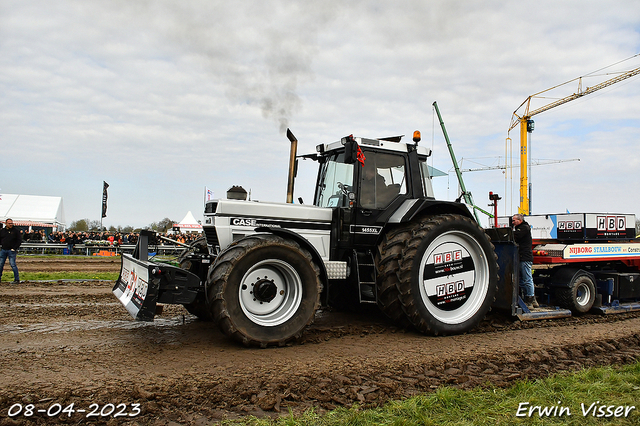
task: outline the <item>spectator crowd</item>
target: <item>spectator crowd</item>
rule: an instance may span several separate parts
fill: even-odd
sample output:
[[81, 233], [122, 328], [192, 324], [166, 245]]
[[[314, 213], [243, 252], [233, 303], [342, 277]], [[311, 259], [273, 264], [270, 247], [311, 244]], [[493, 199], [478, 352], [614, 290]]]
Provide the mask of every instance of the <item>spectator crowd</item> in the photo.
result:
[[[34, 230], [30, 232], [28, 231], [20, 231], [22, 234], [22, 241], [26, 243], [51, 243], [66, 244], [71, 247], [77, 244], [115, 246], [131, 244], [136, 244], [138, 240], [138, 233], [132, 233], [85, 231], [76, 232], [72, 231], [62, 232], [52, 232], [47, 235], [44, 230]], [[195, 233], [180, 233], [176, 234], [161, 234], [161, 235], [184, 244], [189, 244], [201, 236], [201, 234]], [[159, 244], [171, 244], [168, 242], [164, 242], [160, 239]]]

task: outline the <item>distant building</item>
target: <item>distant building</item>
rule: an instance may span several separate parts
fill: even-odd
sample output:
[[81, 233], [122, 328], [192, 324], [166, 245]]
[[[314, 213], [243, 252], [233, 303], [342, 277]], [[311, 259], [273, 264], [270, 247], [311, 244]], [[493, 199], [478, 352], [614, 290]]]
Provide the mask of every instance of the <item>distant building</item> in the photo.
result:
[[62, 197], [42, 196], [10, 194], [0, 194], [0, 222], [5, 222], [7, 218], [12, 218], [15, 226], [29, 228], [29, 230], [41, 228], [49, 228], [53, 231], [64, 231], [66, 227]]

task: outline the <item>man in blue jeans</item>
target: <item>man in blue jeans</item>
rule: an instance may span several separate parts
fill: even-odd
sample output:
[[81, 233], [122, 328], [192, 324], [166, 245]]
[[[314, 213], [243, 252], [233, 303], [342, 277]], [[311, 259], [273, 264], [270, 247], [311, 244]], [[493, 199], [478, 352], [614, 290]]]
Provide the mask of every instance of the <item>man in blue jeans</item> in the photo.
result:
[[534, 285], [532, 275], [533, 256], [532, 249], [532, 238], [530, 225], [524, 219], [523, 214], [515, 214], [512, 218], [512, 223], [514, 230], [514, 239], [518, 246], [520, 265], [520, 287], [523, 291], [525, 304], [530, 308], [538, 308], [539, 306], [535, 298]]
[[13, 226], [13, 219], [8, 218], [5, 223], [7, 228], [0, 229], [0, 280], [2, 275], [4, 266], [7, 258], [9, 258], [9, 262], [14, 274], [14, 279], [13, 283], [20, 283], [19, 274], [16, 262], [17, 251], [22, 243], [22, 237], [19, 230]]

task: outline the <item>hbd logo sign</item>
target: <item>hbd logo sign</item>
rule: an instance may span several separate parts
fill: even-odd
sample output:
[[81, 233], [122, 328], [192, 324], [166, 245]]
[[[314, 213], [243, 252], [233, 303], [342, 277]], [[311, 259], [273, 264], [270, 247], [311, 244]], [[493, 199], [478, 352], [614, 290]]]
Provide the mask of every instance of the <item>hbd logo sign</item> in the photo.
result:
[[464, 292], [465, 286], [463, 281], [456, 281], [458, 282], [453, 282], [441, 285], [436, 286], [436, 296], [441, 297], [458, 294]]
[[438, 265], [439, 264], [448, 263], [462, 260], [462, 250], [458, 250], [454, 251], [436, 254], [434, 254], [434, 264]]
[[626, 231], [626, 220], [625, 216], [597, 216], [597, 230], [600, 231], [614, 232], [615, 231]]
[[582, 222], [580, 221], [559, 221], [558, 224], [558, 228], [559, 230], [568, 231], [580, 231], [582, 228]]

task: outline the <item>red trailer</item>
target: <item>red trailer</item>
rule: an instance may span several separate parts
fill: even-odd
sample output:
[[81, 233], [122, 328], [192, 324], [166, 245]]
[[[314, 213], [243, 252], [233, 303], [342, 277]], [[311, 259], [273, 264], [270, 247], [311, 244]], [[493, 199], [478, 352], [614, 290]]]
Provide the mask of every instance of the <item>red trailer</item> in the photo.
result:
[[[606, 314], [640, 310], [640, 240], [635, 238], [635, 215], [602, 213], [569, 213], [565, 214], [524, 216], [531, 227], [534, 246], [534, 281], [538, 300], [542, 308], [530, 310], [521, 302], [514, 313], [523, 319], [535, 319], [551, 314], [556, 317], [584, 313], [593, 310]], [[508, 218], [501, 218], [500, 224], [508, 226]]]

